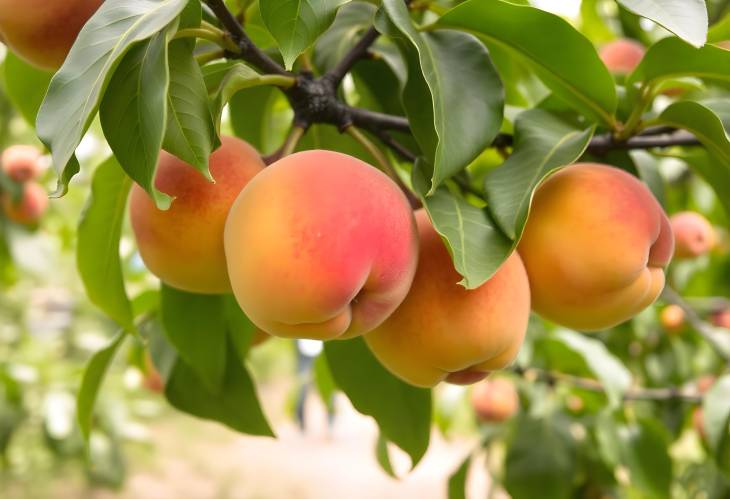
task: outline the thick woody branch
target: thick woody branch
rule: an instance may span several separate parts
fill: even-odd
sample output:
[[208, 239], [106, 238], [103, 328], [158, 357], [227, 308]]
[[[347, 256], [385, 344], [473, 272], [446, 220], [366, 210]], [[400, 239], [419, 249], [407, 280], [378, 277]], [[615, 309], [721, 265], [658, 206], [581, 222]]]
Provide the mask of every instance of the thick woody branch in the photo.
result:
[[239, 52], [231, 52], [227, 54], [231, 58], [238, 58], [248, 62], [260, 70], [268, 74], [273, 74], [288, 75], [288, 72], [254, 44], [251, 39], [247, 36], [240, 23], [228, 9], [223, 0], [205, 0], [206, 4], [209, 6], [239, 49]]
[[379, 37], [379, 33], [374, 27], [370, 27], [359, 41], [339, 62], [335, 67], [325, 74], [324, 78], [329, 79], [336, 87], [340, 83], [347, 73], [350, 71], [357, 61], [367, 56], [368, 50]]

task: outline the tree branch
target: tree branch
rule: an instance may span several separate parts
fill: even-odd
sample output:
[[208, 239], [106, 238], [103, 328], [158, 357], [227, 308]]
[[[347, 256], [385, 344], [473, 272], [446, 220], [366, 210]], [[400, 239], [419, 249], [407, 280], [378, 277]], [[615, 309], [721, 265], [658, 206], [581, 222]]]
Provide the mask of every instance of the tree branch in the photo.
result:
[[[605, 393], [605, 389], [601, 383], [596, 380], [562, 373], [539, 368], [531, 368], [513, 367], [513, 371], [526, 379], [537, 380], [550, 384], [554, 384], [560, 382], [572, 385], [578, 388], [600, 393]], [[623, 400], [639, 400], [660, 401], [679, 400], [691, 403], [698, 404], [702, 402], [702, 396], [696, 388], [692, 390], [679, 387], [655, 388], [648, 388], [634, 387], [624, 393]]]
[[347, 73], [352, 69], [356, 62], [367, 55], [368, 50], [380, 35], [374, 26], [368, 29], [356, 45], [339, 61], [337, 65], [323, 76], [328, 79], [337, 87]]
[[612, 150], [621, 150], [644, 149], [678, 146], [697, 146], [701, 144], [697, 138], [689, 132], [682, 130], [675, 130], [670, 133], [657, 134], [651, 133], [652, 134], [643, 133], [623, 141], [617, 141], [609, 134], [605, 134], [593, 137], [588, 147], [588, 151], [600, 154]]
[[399, 131], [407, 133], [411, 132], [410, 124], [407, 118], [378, 112], [365, 109], [348, 106], [348, 112], [354, 125], [368, 130], [375, 133], [380, 130], [390, 130]]
[[229, 52], [230, 57], [242, 59], [268, 74], [290, 75], [286, 70], [255, 45], [252, 41], [246, 34], [241, 25], [235, 17], [228, 9], [223, 0], [205, 0], [206, 4], [210, 7], [229, 35], [239, 48], [240, 52]]

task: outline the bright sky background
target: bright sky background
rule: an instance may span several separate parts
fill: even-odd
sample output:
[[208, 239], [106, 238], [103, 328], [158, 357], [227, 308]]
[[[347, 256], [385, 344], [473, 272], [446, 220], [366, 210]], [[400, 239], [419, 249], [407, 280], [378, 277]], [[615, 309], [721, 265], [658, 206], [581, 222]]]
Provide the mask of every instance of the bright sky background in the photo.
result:
[[544, 10], [552, 12], [556, 14], [574, 18], [578, 16], [581, 0], [530, 0], [531, 4]]

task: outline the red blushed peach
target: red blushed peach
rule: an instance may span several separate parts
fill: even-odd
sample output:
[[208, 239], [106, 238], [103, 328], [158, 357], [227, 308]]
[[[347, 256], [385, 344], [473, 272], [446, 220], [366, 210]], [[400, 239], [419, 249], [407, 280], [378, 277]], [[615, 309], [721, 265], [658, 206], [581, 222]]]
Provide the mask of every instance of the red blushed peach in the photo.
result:
[[605, 165], [584, 163], [569, 166], [552, 175], [536, 190], [526, 226], [518, 247], [529, 276], [533, 309], [545, 318], [567, 327], [587, 331], [608, 328], [627, 320], [652, 303], [664, 287], [665, 279], [663, 268], [669, 263], [673, 250], [673, 234], [666, 214], [646, 186], [637, 179], [624, 171]]
[[30, 63], [43, 69], [56, 70], [61, 66], [82, 27], [101, 5], [104, 0], [25, 0], [21, 2], [17, 0], [0, 0], [0, 35], [11, 50]]
[[4, 173], [13, 180], [20, 183], [36, 179], [40, 173], [41, 169], [40, 160], [41, 156], [40, 151], [36, 147], [28, 145], [14, 145], [7, 148], [2, 154], [0, 160]]
[[503, 378], [497, 378], [479, 383], [474, 386], [471, 393], [471, 403], [479, 420], [486, 422], [501, 422], [513, 416], [519, 410], [519, 398], [516, 390], [512, 382]]
[[149, 270], [167, 284], [173, 287], [196, 293], [213, 294], [230, 292], [223, 242], [223, 234], [226, 218], [232, 204], [245, 185], [266, 166], [257, 151], [244, 141], [231, 137], [222, 137], [222, 146], [210, 155], [209, 168], [215, 183], [209, 181], [190, 165], [165, 152], [161, 153], [155, 183], [157, 189], [175, 198], [167, 211], [159, 210], [148, 194], [138, 185], [133, 186], [130, 204], [130, 218], [141, 256]]
[[290, 155], [269, 166], [243, 190], [231, 209], [225, 229], [225, 248], [233, 291], [241, 308], [259, 328], [274, 336], [322, 339], [354, 337], [379, 325], [401, 302], [407, 293], [415, 272], [418, 250], [414, 220], [408, 201], [393, 181], [372, 166], [348, 155], [324, 150], [311, 150]]
[[714, 326], [719, 327], [730, 329], [730, 310], [722, 310], [716, 312], [711, 315], [711, 322]]
[[642, 45], [635, 41], [627, 39], [619, 39], [604, 45], [599, 52], [600, 57], [610, 72], [624, 75], [632, 72], [640, 63], [645, 53], [645, 49]]
[[476, 289], [468, 290], [458, 284], [462, 278], [456, 271], [446, 246], [432, 225], [425, 211], [420, 209], [416, 214], [420, 240], [420, 254], [417, 272], [409, 294], [397, 310], [380, 326], [365, 336], [365, 340], [371, 351], [388, 370], [408, 383], [418, 386], [429, 387], [444, 381], [460, 384], [469, 384], [481, 380], [490, 372], [507, 366], [518, 353], [526, 331], [530, 308], [530, 296], [527, 276], [519, 255], [515, 252], [506, 260], [493, 277]]
[[34, 182], [28, 182], [23, 185], [23, 191], [21, 199], [15, 202], [9, 194], [5, 193], [1, 196], [2, 205], [5, 215], [9, 220], [22, 225], [32, 225], [37, 223], [45, 212], [48, 206], [48, 196], [43, 187]]
[[676, 242], [674, 256], [678, 258], [694, 258], [708, 253], [714, 245], [716, 240], [714, 229], [707, 219], [697, 212], [686, 211], [675, 214], [670, 217], [670, 221]]

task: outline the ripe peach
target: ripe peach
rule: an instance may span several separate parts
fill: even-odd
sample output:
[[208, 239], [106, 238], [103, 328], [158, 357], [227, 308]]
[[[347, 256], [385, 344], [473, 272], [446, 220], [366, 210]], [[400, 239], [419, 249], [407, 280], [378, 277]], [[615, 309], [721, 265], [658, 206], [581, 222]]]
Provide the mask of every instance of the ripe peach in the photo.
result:
[[367, 332], [385, 320], [401, 302], [407, 293], [415, 272], [418, 250], [414, 220], [408, 201], [393, 181], [372, 166], [348, 155], [324, 150], [311, 150], [290, 155], [270, 165], [243, 190], [231, 209], [225, 228], [225, 248], [233, 291], [240, 306], [255, 325], [273, 336], [321, 339], [352, 337]]
[[468, 290], [458, 284], [462, 277], [456, 272], [448, 251], [423, 209], [415, 213], [420, 237], [420, 254], [417, 272], [408, 296], [398, 309], [380, 326], [365, 336], [365, 340], [373, 353], [386, 368], [405, 381], [417, 386], [429, 387], [444, 381], [460, 384], [470, 384], [484, 378], [490, 371], [503, 368], [513, 360], [520, 348], [526, 331], [530, 308], [528, 279], [520, 257], [515, 251], [491, 278], [477, 289]]
[[719, 327], [730, 329], [730, 310], [724, 310], [713, 313], [711, 317], [711, 321], [714, 326]]
[[4, 173], [13, 180], [20, 183], [36, 179], [39, 175], [41, 171], [41, 167], [40, 163], [41, 153], [36, 147], [28, 145], [14, 145], [7, 148], [2, 154], [0, 160]]
[[545, 318], [567, 327], [587, 331], [598, 330], [616, 325], [630, 318], [652, 303], [663, 289], [665, 280], [663, 269], [669, 262], [673, 249], [673, 237], [669, 222], [662, 208], [645, 185], [627, 172], [605, 165], [586, 163], [567, 167], [552, 175], [536, 190], [530, 214], [521, 240], [518, 247], [530, 279], [533, 309]]
[[82, 27], [101, 5], [104, 0], [25, 0], [21, 3], [16, 0], [0, 0], [0, 34], [9, 48], [30, 63], [43, 69], [56, 70], [61, 66]]
[[231, 292], [226, 265], [223, 242], [223, 232], [227, 215], [232, 203], [243, 188], [265, 165], [256, 150], [247, 143], [234, 137], [222, 137], [222, 146], [210, 155], [209, 168], [215, 183], [209, 181], [190, 165], [163, 151], [160, 157], [155, 183], [159, 190], [175, 198], [167, 211], [159, 210], [149, 195], [138, 185], [133, 186], [130, 204], [130, 217], [140, 253], [148, 269], [168, 285], [191, 292], [213, 294]]
[[677, 333], [683, 330], [685, 325], [685, 315], [683, 309], [679, 306], [675, 304], [670, 304], [661, 310], [660, 315], [660, 323], [665, 330], [670, 333]]
[[620, 39], [608, 43], [601, 48], [599, 52], [600, 57], [610, 72], [624, 75], [632, 72], [640, 63], [645, 53], [645, 49], [642, 45], [635, 41], [627, 39]]
[[676, 242], [674, 256], [678, 258], [693, 258], [708, 253], [714, 245], [716, 240], [714, 229], [707, 219], [697, 212], [686, 211], [674, 214], [670, 217], [670, 221]]
[[42, 186], [34, 182], [28, 182], [23, 185], [23, 191], [21, 199], [16, 203], [8, 193], [4, 193], [1, 198], [2, 206], [6, 217], [13, 222], [24, 225], [32, 225], [38, 222], [48, 206], [48, 195]]
[[501, 422], [513, 416], [519, 408], [519, 398], [516, 390], [512, 382], [504, 378], [497, 378], [492, 380], [486, 380], [474, 386], [471, 393], [471, 402], [477, 416], [481, 421], [488, 422]]

